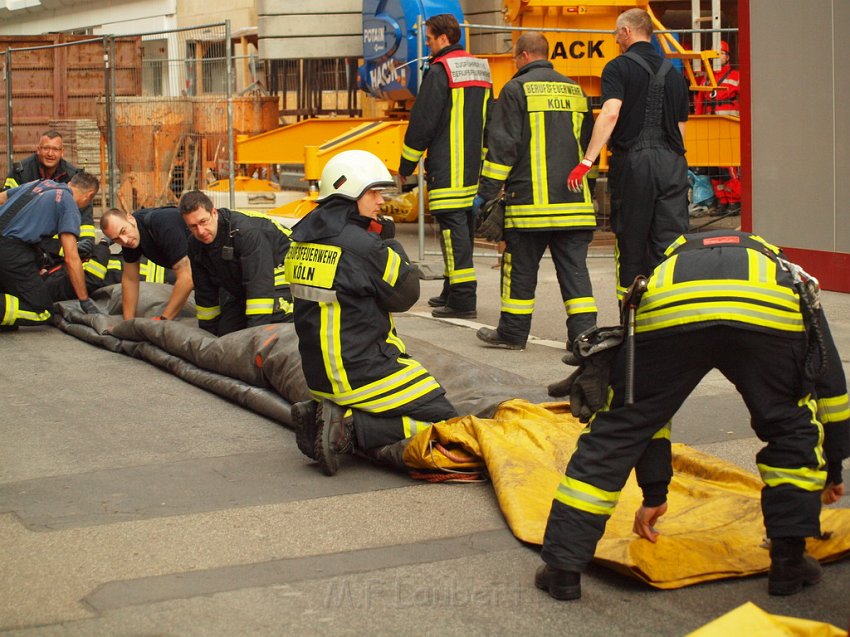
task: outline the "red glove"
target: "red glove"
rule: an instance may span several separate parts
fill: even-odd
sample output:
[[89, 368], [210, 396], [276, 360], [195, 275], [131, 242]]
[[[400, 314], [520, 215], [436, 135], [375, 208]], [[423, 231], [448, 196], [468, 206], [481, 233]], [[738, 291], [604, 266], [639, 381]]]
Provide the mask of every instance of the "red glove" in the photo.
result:
[[568, 188], [573, 192], [581, 192], [583, 185], [583, 180], [585, 176], [593, 166], [593, 162], [587, 159], [583, 159], [571, 172], [567, 181]]

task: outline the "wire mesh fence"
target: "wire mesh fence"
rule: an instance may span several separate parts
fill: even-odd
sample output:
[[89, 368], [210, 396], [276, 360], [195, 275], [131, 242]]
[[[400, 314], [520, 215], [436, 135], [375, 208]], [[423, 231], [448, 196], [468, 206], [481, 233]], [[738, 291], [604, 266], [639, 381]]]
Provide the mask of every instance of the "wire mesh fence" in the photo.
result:
[[[253, 55], [233, 56], [228, 23], [124, 36], [89, 37], [60, 35], [0, 39], [2, 70], [0, 77], [0, 146], [7, 150], [0, 158], [0, 174], [7, 174], [12, 163], [31, 155], [44, 131], [54, 129], [63, 135], [65, 160], [102, 177], [101, 207], [114, 206], [128, 210], [175, 203], [183, 192], [196, 188], [207, 190], [217, 205], [269, 209], [293, 198], [265, 193], [241, 193], [243, 178], [264, 177], [290, 191], [307, 190], [289, 159], [278, 163], [272, 152], [267, 165], [236, 165], [234, 140], [272, 130], [281, 125], [315, 117], [359, 117], [367, 105], [359, 90], [358, 60], [350, 58], [307, 60], [262, 60]], [[710, 92], [693, 91], [690, 158], [700, 156], [704, 163], [690, 163], [706, 171], [736, 167], [740, 151], [734, 114], [700, 113]], [[515, 72], [509, 46], [521, 30], [509, 26], [469, 25], [466, 32], [479, 51], [484, 47], [494, 73], [494, 87], [497, 91]], [[570, 55], [602, 50], [588, 30], [541, 28], [552, 44], [551, 58], [558, 69], [571, 76]], [[714, 29], [676, 33], [684, 49], [710, 47], [717, 39]], [[594, 107], [599, 107], [601, 60], [581, 79]], [[692, 65], [698, 82], [704, 70], [701, 60], [677, 59], [678, 70], [687, 76], [685, 65]], [[735, 53], [738, 33], [727, 29], [722, 36], [730, 45], [732, 71], [738, 71]], [[603, 178], [600, 194], [600, 228], [607, 225]], [[719, 59], [712, 61], [717, 81], [722, 75]], [[427, 232], [436, 244], [439, 233]], [[327, 140], [317, 138], [309, 143], [322, 144]], [[718, 119], [726, 119], [726, 127], [717, 124]]]
[[228, 179], [232, 173], [233, 133], [256, 134], [277, 125], [277, 98], [249, 95], [233, 97], [233, 67], [227, 23], [171, 31], [48, 43], [38, 46], [25, 46], [28, 42], [18, 38], [5, 52], [0, 92], [5, 106], [1, 122], [6, 152], [0, 167], [7, 174], [13, 163], [29, 157], [44, 132], [52, 129], [62, 134], [65, 160], [102, 178], [101, 207], [113, 206], [128, 210], [175, 203], [184, 190], [202, 188], [218, 178]]

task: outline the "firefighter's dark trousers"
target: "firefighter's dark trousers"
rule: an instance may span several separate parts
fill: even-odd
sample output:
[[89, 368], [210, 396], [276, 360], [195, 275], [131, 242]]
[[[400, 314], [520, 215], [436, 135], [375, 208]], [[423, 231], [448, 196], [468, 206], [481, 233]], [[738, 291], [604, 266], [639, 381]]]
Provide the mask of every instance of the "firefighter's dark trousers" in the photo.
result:
[[525, 343], [530, 332], [540, 260], [548, 246], [552, 258], [567, 314], [567, 338], [571, 343], [580, 333], [596, 325], [597, 308], [593, 296], [591, 281], [586, 263], [588, 248], [593, 236], [593, 230], [558, 230], [520, 231], [508, 229], [504, 234], [506, 248], [502, 258], [501, 275], [501, 311], [498, 330], [502, 338], [515, 343]]
[[[86, 287], [89, 294], [106, 285], [120, 283], [121, 277], [120, 260], [110, 254], [108, 246], [103, 243], [99, 243], [94, 247], [91, 257], [83, 263], [84, 278]], [[54, 302], [77, 299], [77, 295], [73, 288], [64, 263], [52, 268], [42, 276], [48, 288], [51, 298]]]
[[[220, 294], [220, 301], [221, 313], [217, 325], [217, 336], [222, 336], [249, 327], [246, 312], [246, 299], [242, 297], [235, 297], [222, 288]], [[269, 316], [267, 323], [283, 323], [292, 321], [292, 299], [288, 284], [280, 284], [275, 286], [274, 293], [274, 304], [273, 311]]]
[[447, 306], [460, 311], [476, 310], [477, 298], [476, 294], [477, 284], [473, 263], [474, 217], [471, 208], [441, 211], [433, 213], [440, 230], [440, 237], [444, 263], [444, 285], [442, 294], [447, 300]]
[[0, 237], [0, 325], [8, 326], [17, 325], [42, 325], [50, 319], [53, 303], [48, 289], [39, 274], [39, 252], [37, 248], [14, 238]]
[[639, 150], [619, 151], [610, 157], [608, 185], [611, 197], [611, 225], [616, 237], [617, 295], [620, 300], [637, 275], [649, 276], [662, 259], [664, 251], [678, 237], [689, 230], [687, 163], [684, 157], [666, 148], [650, 147]]
[[441, 394], [433, 397], [413, 401], [407, 405], [377, 414], [359, 410], [356, 406], [352, 409], [358, 448], [363, 451], [391, 444], [414, 435], [431, 424], [457, 416], [457, 412], [445, 396]]
[[760, 499], [768, 537], [805, 537], [819, 535], [820, 496], [827, 476], [822, 463], [822, 427], [815, 417], [815, 406], [802, 373], [805, 350], [804, 336], [780, 336], [720, 325], [649, 339], [637, 338], [635, 362], [635, 405], [623, 406], [625, 350], [620, 350], [612, 372], [613, 395], [610, 411], [600, 410], [578, 442], [555, 496], [544, 538], [542, 560], [555, 567], [581, 572], [590, 561], [631, 469], [638, 463], [654, 434], [668, 421], [707, 372], [716, 367], [736, 387], [748, 408], [754, 433], [767, 445], [755, 456], [765, 485]]

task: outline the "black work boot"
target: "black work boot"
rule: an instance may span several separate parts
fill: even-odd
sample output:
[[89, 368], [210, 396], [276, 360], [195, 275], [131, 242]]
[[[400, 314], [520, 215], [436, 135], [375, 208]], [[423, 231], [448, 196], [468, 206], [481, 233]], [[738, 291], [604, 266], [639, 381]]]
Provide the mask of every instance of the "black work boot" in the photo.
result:
[[432, 316], [438, 318], [449, 318], [472, 319], [477, 318], [477, 312], [475, 309], [469, 310], [459, 310], [447, 305], [440, 307], [435, 307], [432, 311]]
[[323, 472], [329, 476], [335, 475], [339, 467], [339, 456], [353, 452], [354, 427], [352, 416], [345, 416], [345, 409], [325, 398], [319, 405], [316, 416], [317, 430], [314, 442], [314, 456]]
[[410, 441], [410, 437], [394, 443], [378, 447], [371, 448], [365, 452], [366, 457], [377, 464], [387, 466], [401, 471], [405, 471], [409, 470], [403, 459], [404, 451]]
[[558, 600], [575, 600], [580, 599], [581, 595], [580, 573], [572, 571], [563, 570], [545, 564], [537, 569], [535, 576], [535, 585], [537, 588], [548, 592], [551, 597]]
[[431, 307], [443, 307], [447, 305], [447, 297], [442, 295], [437, 296], [428, 298], [427, 304]]
[[316, 459], [314, 445], [317, 429], [316, 416], [318, 403], [312, 400], [292, 404], [291, 410], [296, 437], [297, 446], [302, 453], [308, 457], [314, 460]]
[[822, 579], [823, 573], [820, 564], [812, 557], [805, 553], [805, 538], [772, 538], [770, 549], [771, 563], [768, 579], [768, 591], [770, 595], [783, 596], [796, 594], [802, 590], [803, 586], [816, 584]]
[[478, 339], [491, 346], [514, 350], [523, 350], [527, 347], [525, 341], [521, 343], [509, 341], [501, 336], [498, 330], [486, 327], [482, 327], [477, 330], [476, 335]]

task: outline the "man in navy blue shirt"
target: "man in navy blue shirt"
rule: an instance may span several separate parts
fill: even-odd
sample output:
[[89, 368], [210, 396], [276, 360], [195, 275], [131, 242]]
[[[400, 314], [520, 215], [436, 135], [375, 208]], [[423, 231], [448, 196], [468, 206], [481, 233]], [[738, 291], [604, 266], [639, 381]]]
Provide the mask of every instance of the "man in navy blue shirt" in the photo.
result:
[[159, 319], [172, 320], [179, 314], [193, 289], [192, 271], [188, 256], [188, 241], [189, 231], [177, 207], [141, 209], [131, 214], [117, 209], [110, 209], [101, 216], [101, 228], [105, 236], [122, 246], [124, 264], [121, 282], [123, 315], [125, 319], [135, 318], [138, 302], [141, 258], [146, 257], [149, 263], [174, 270], [176, 280], [170, 297]]
[[13, 328], [19, 325], [41, 325], [50, 318], [53, 303], [49, 290], [39, 274], [38, 245], [42, 239], [58, 234], [62, 245], [67, 272], [82, 309], [87, 313], [99, 313], [98, 307], [88, 298], [82, 264], [77, 248], [81, 219], [80, 210], [90, 204], [99, 189], [97, 178], [85, 172], [78, 172], [67, 185], [48, 180], [33, 182], [0, 193], [0, 296], [0, 326]]

